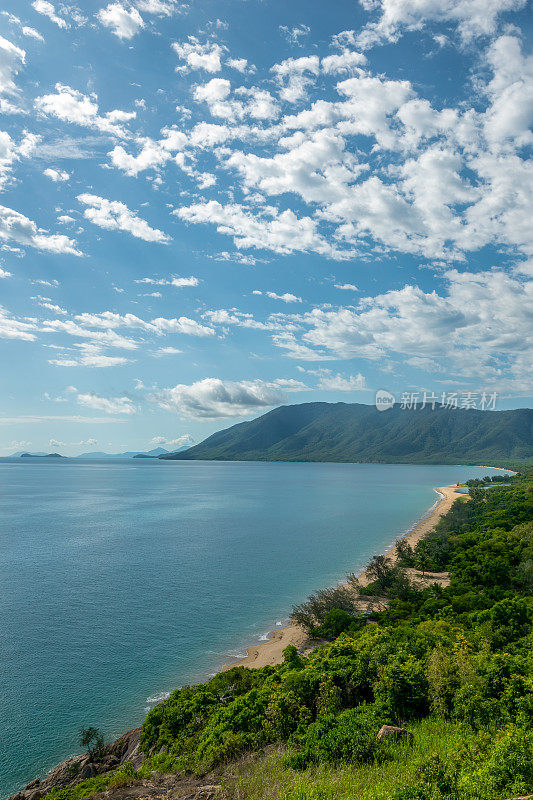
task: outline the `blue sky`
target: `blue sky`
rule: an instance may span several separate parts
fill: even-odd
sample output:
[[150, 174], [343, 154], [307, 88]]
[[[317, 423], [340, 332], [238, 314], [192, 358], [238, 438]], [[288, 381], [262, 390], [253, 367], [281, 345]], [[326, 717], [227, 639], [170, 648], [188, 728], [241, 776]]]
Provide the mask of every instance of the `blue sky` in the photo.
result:
[[497, 409], [531, 405], [532, 227], [533, 59], [531, 55], [531, 7], [522, 0], [350, 0], [279, 2], [275, 0], [142, 0], [74, 5], [37, 1], [6, 3], [0, 17], [0, 350], [1, 358], [0, 455], [23, 449], [74, 453], [179, 446], [281, 404], [316, 400], [372, 403], [377, 389], [450, 395], [498, 393]]

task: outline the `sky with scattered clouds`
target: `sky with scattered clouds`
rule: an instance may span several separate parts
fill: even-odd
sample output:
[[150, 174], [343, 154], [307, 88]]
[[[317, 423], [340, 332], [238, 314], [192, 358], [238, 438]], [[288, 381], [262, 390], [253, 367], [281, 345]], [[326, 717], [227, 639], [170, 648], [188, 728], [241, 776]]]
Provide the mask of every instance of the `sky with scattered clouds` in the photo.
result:
[[79, 3], [7, 1], [0, 13], [0, 346], [3, 385], [0, 409], [0, 456], [18, 450], [109, 451], [181, 446], [281, 404], [319, 400], [373, 403], [375, 392], [498, 392], [498, 408], [531, 406], [533, 290], [533, 57], [531, 53], [531, 6], [524, 0], [290, 0], [143, 0]]

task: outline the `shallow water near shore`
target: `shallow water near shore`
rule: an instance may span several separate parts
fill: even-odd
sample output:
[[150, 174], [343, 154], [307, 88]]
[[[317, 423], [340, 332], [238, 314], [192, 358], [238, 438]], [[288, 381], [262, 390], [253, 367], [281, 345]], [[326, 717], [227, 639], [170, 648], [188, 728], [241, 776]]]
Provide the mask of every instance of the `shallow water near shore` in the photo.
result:
[[243, 653], [246, 646], [255, 643], [311, 591], [336, 583], [415, 524], [438, 499], [433, 487], [500, 472], [486, 467], [240, 462], [163, 462], [148, 460], [60, 461], [5, 459], [0, 462], [0, 574], [3, 608], [0, 617], [0, 797], [4, 797], [79, 749], [77, 742], [79, 727], [97, 724], [110, 739], [141, 723], [149, 707], [175, 686], [200, 680]]

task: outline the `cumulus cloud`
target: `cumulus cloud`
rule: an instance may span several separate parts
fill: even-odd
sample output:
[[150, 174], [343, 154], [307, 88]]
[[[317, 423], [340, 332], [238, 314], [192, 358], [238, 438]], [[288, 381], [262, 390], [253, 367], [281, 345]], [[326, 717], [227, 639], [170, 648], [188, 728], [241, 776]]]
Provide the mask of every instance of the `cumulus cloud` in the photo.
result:
[[320, 70], [320, 62], [318, 56], [313, 55], [296, 58], [290, 58], [272, 66], [271, 70], [281, 86], [280, 93], [280, 98], [291, 103], [295, 103], [306, 98], [308, 87], [311, 86], [318, 75]]
[[262, 249], [266, 248], [282, 254], [294, 252], [316, 252], [334, 258], [349, 257], [349, 253], [340, 251], [319, 235], [317, 221], [309, 217], [298, 218], [292, 210], [280, 211], [270, 206], [262, 218], [240, 204], [229, 204], [225, 206], [215, 200], [181, 207], [172, 212], [184, 221], [195, 223], [211, 223], [216, 225], [218, 232], [232, 236], [237, 247], [243, 249], [253, 248]]
[[302, 24], [291, 27], [283, 25], [279, 25], [279, 30], [285, 38], [290, 44], [301, 45], [301, 41], [300, 40], [309, 35], [311, 30], [309, 26]]
[[154, 396], [155, 401], [166, 410], [175, 412], [186, 417], [202, 419], [213, 419], [245, 416], [283, 402], [285, 396], [279, 382], [251, 381], [226, 381], [216, 378], [207, 378], [189, 385], [181, 384], [161, 391]]
[[59, 16], [56, 12], [54, 5], [46, 0], [34, 0], [32, 6], [38, 13], [47, 17], [60, 28], [65, 29], [69, 26], [65, 19]]
[[70, 177], [69, 173], [63, 170], [57, 170], [52, 168], [48, 168], [43, 171], [44, 176], [51, 178], [50, 179], [55, 182], [64, 182], [68, 181]]
[[[273, 291], [265, 291], [264, 295], [272, 299], [284, 301], [282, 302], [287, 303], [302, 303], [302, 298], [295, 295], [287, 292], [282, 294], [279, 294]], [[253, 290], [253, 295], [259, 295], [263, 294], [260, 290]]]
[[83, 193], [77, 197], [78, 201], [87, 207], [84, 212], [84, 217], [96, 225], [107, 230], [118, 230], [128, 232], [133, 236], [148, 242], [167, 244], [171, 241], [171, 237], [157, 229], [150, 227], [147, 222], [135, 214], [123, 203], [119, 201], [112, 201], [87, 193]]
[[291, 319], [301, 331], [276, 334], [273, 341], [293, 358], [319, 361], [328, 358], [352, 358], [381, 359], [387, 356], [403, 356], [410, 365], [433, 372], [447, 364], [447, 370], [460, 373], [464, 364], [465, 373], [482, 375], [486, 382], [525, 388], [533, 376], [524, 356], [533, 347], [533, 330], [529, 319], [533, 310], [533, 281], [512, 276], [500, 270], [477, 273], [449, 270], [445, 273], [447, 292], [425, 292], [416, 286], [410, 285], [375, 296], [361, 299], [356, 307], [333, 309], [315, 308], [308, 313]]
[[170, 439], [164, 436], [155, 436], [150, 441], [150, 445], [155, 446], [164, 446], [168, 449], [176, 449], [182, 447], [189, 447], [194, 445], [195, 441], [190, 434], [184, 434], [176, 438]]
[[377, 10], [380, 15], [377, 21], [368, 23], [356, 38], [357, 44], [364, 49], [386, 41], [392, 42], [397, 41], [404, 31], [419, 30], [427, 24], [436, 23], [444, 23], [456, 26], [459, 34], [464, 41], [468, 41], [475, 37], [493, 35], [497, 29], [499, 18], [505, 12], [516, 11], [524, 7], [527, 0], [488, 0], [484, 3], [477, 0], [437, 0], [364, 0], [360, 0], [361, 5], [368, 11]]
[[127, 112], [117, 109], [110, 111], [103, 115], [99, 113], [98, 99], [96, 94], [85, 95], [67, 85], [56, 83], [55, 88], [55, 94], [48, 94], [36, 98], [35, 105], [39, 112], [48, 116], [53, 116], [63, 121], [94, 129], [124, 139], [128, 134], [123, 124], [136, 117], [136, 112]]
[[0, 190], [3, 190], [12, 180], [12, 172], [15, 164], [24, 158], [30, 158], [34, 152], [40, 140], [40, 136], [23, 131], [22, 137], [18, 143], [5, 131], [0, 131]]
[[38, 250], [59, 254], [69, 254], [77, 256], [83, 255], [78, 249], [75, 241], [63, 235], [55, 234], [50, 234], [40, 228], [31, 220], [19, 212], [4, 206], [0, 206], [0, 241], [8, 242], [12, 241], [22, 245], [30, 246]]
[[77, 396], [77, 401], [80, 405], [102, 411], [111, 414], [122, 414], [131, 415], [136, 413], [136, 408], [131, 399], [125, 396], [119, 397], [111, 397], [107, 398], [93, 393], [79, 393]]
[[222, 57], [224, 53], [224, 49], [217, 42], [209, 42], [201, 43], [195, 36], [189, 36], [186, 42], [174, 42], [172, 45], [174, 51], [178, 56], [182, 63], [177, 69], [178, 71], [203, 70], [209, 73], [215, 73], [220, 71], [222, 67]]
[[119, 2], [114, 2], [99, 10], [96, 15], [101, 24], [110, 29], [112, 33], [119, 38], [128, 40], [134, 37], [145, 25], [143, 20], [138, 10], [134, 7], [127, 7]]
[[175, 128], [163, 128], [161, 132], [162, 136], [158, 141], [147, 137], [139, 137], [135, 140], [139, 150], [135, 156], [127, 152], [122, 145], [117, 145], [109, 154], [113, 165], [127, 174], [134, 177], [144, 170], [151, 169], [158, 169], [172, 159], [178, 159], [177, 155], [184, 150], [188, 142], [187, 136]]
[[324, 57], [321, 61], [321, 66], [322, 70], [325, 74], [342, 75], [351, 74], [359, 72], [362, 66], [366, 64], [367, 60], [364, 54], [353, 50], [345, 50], [340, 53]]

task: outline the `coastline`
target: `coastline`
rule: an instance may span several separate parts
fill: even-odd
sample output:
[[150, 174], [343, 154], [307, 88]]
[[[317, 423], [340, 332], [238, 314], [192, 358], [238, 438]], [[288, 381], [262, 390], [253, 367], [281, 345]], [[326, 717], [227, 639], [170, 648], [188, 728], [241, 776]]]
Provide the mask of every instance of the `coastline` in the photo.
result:
[[[222, 667], [222, 672], [237, 666], [242, 666], [250, 668], [259, 668], [269, 665], [274, 666], [283, 662], [283, 651], [288, 645], [293, 645], [305, 653], [310, 652], [313, 647], [304, 629], [293, 623], [271, 632], [267, 641], [246, 648], [247, 655]], [[397, 538], [396, 542], [400, 539], [413, 547], [431, 531], [443, 515], [447, 513], [457, 498], [469, 496], [461, 492], [456, 484], [434, 488], [440, 497], [421, 520], [402, 536]], [[365, 570], [357, 574], [360, 585], [364, 586], [371, 582]], [[395, 544], [386, 550], [386, 555], [394, 561], [397, 556], [397, 548]]]

